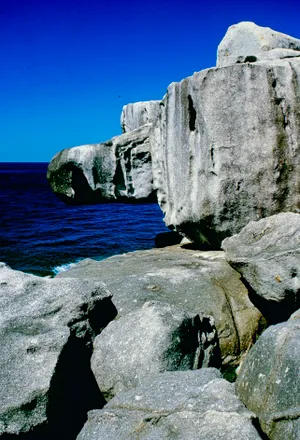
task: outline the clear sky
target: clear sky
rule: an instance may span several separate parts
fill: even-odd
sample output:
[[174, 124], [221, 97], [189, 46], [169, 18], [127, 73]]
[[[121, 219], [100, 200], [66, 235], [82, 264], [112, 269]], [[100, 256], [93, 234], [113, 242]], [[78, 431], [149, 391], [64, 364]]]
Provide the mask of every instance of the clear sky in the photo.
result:
[[216, 62], [216, 50], [228, 27], [241, 21], [251, 21], [300, 38], [300, 0], [243, 0], [235, 1], [163, 0], [0, 0], [0, 76], [0, 161], [50, 161], [54, 154], [62, 149], [83, 144], [101, 142], [121, 133], [119, 120], [122, 107], [126, 103], [162, 98], [168, 85], [204, 68], [214, 66]]

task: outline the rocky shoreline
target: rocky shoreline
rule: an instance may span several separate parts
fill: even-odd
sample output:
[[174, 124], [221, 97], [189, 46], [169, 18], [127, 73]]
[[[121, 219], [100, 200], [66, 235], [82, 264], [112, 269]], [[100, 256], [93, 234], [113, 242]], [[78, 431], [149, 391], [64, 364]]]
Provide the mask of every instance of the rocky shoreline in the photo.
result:
[[67, 440], [148, 440], [152, 439], [211, 440], [295, 440], [300, 439], [299, 321], [300, 293], [300, 162], [300, 40], [251, 23], [241, 23], [230, 28], [219, 46], [217, 67], [200, 72], [178, 83], [172, 83], [162, 101], [130, 104], [123, 109], [121, 119], [124, 134], [103, 144], [75, 147], [58, 153], [49, 164], [48, 178], [55, 194], [67, 203], [97, 203], [122, 200], [133, 201], [157, 199], [170, 229], [170, 242], [177, 243], [180, 234], [188, 238], [185, 243], [168, 245], [168, 236], [157, 238], [160, 248], [114, 256], [102, 261], [85, 260], [54, 278], [41, 278], [14, 270], [0, 263], [1, 342], [0, 371], [0, 437], [4, 439], [49, 440], [55, 437]]

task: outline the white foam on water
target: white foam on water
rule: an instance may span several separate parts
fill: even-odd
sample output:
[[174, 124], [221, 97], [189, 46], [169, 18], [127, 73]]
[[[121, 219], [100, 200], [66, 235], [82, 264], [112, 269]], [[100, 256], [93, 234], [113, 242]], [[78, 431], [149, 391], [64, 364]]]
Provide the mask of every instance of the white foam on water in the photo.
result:
[[77, 265], [77, 263], [81, 260], [79, 260], [75, 262], [72, 262], [60, 265], [53, 268], [52, 269], [54, 275], [60, 274], [58, 273], [64, 272]]

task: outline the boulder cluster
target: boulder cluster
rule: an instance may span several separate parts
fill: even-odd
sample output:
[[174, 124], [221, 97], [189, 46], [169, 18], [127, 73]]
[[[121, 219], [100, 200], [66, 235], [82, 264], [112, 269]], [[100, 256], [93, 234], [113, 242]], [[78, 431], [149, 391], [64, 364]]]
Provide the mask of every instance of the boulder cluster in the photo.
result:
[[[300, 434], [300, 141], [300, 40], [247, 22], [230, 27], [219, 46], [217, 67], [198, 72], [178, 83], [172, 83], [162, 101], [130, 104], [122, 109], [121, 123], [124, 133], [103, 144], [75, 147], [58, 153], [49, 164], [48, 178], [54, 192], [67, 203], [97, 203], [116, 200], [141, 201], [157, 199], [164, 213], [167, 226], [188, 238], [185, 243], [115, 256], [101, 261], [85, 260], [54, 278], [41, 278], [10, 269], [2, 262], [0, 266], [0, 335], [0, 435], [3, 439], [46, 440], [61, 438], [68, 440], [260, 440], [300, 440]], [[161, 236], [156, 242], [168, 242]]]

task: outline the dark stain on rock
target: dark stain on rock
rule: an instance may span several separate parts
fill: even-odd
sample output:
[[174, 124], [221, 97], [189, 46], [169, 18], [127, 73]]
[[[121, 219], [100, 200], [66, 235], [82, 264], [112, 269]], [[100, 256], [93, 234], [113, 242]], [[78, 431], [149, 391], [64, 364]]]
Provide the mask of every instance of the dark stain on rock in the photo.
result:
[[191, 95], [188, 95], [188, 102], [189, 120], [189, 125], [190, 131], [194, 131], [195, 129], [195, 123], [197, 114], [193, 104], [193, 101]]

